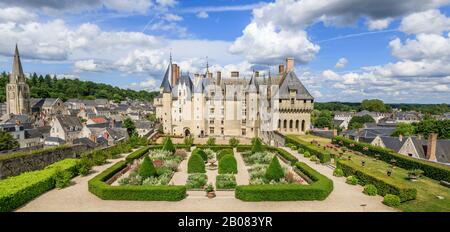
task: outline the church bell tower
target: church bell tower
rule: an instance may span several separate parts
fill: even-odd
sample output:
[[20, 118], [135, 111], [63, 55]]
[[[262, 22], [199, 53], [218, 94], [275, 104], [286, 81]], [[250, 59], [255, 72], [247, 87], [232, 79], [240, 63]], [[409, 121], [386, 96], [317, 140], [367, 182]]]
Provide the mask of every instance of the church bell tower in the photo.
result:
[[30, 114], [31, 112], [30, 100], [29, 87], [26, 83], [26, 78], [23, 72], [18, 49], [16, 44], [15, 51], [13, 62], [13, 66], [12, 71], [9, 77], [9, 82], [6, 86], [6, 93], [7, 113], [8, 115], [12, 114], [16, 115], [25, 114]]

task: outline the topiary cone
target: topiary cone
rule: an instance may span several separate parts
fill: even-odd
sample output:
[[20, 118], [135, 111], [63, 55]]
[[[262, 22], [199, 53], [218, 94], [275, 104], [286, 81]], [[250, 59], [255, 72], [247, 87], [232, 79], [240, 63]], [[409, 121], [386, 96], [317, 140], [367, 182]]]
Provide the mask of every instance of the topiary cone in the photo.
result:
[[144, 179], [154, 176], [156, 176], [156, 170], [150, 158], [146, 155], [139, 169], [138, 174]]
[[265, 174], [266, 179], [271, 180], [278, 180], [285, 177], [284, 172], [276, 156], [274, 156]]

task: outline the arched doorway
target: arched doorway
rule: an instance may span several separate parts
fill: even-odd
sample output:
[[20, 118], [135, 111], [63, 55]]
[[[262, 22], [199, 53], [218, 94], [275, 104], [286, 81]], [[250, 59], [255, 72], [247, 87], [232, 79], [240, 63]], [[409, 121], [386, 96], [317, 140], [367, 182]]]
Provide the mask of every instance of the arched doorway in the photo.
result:
[[296, 120], [295, 127], [296, 130], [299, 131], [299, 120]]
[[285, 118], [284, 122], [284, 126], [283, 124], [285, 131], [287, 128], [287, 120]]
[[290, 131], [292, 131], [293, 127], [293, 120], [290, 120], [289, 125]]
[[303, 133], [305, 130], [305, 120], [302, 120], [302, 122], [301, 129]]
[[185, 127], [184, 132], [185, 137], [187, 137], [191, 135], [191, 133], [189, 129], [190, 128], [186, 128]]

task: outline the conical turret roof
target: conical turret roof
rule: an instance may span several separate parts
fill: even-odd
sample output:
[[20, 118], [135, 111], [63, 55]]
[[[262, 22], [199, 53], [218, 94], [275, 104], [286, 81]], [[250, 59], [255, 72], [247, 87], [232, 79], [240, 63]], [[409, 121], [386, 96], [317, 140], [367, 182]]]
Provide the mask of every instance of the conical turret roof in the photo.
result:
[[15, 52], [13, 60], [13, 65], [12, 72], [10, 76], [10, 82], [12, 83], [21, 82], [25, 82], [25, 76], [23, 72], [23, 69], [21, 64], [19, 52], [17, 44], [16, 44], [15, 48]]
[[170, 61], [165, 74], [162, 82], [160, 88], [161, 88], [163, 93], [171, 93], [172, 91], [172, 87], [170, 83], [170, 81], [172, 78], [172, 62], [170, 59]]

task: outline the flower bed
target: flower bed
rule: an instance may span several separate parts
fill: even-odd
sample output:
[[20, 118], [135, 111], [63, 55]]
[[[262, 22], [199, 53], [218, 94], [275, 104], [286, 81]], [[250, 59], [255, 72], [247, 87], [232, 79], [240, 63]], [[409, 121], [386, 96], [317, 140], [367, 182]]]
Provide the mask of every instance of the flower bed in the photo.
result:
[[236, 181], [235, 175], [231, 174], [221, 174], [216, 176], [216, 188], [219, 190], [224, 190], [235, 189], [237, 184]]
[[235, 197], [244, 201], [285, 201], [308, 200], [323, 200], [330, 194], [333, 189], [333, 182], [304, 163], [298, 162], [294, 165], [297, 169], [306, 175], [314, 182], [309, 185], [291, 184], [282, 184], [272, 185], [268, 184], [256, 185], [241, 185], [236, 187]]
[[207, 183], [207, 178], [206, 174], [200, 173], [196, 173], [194, 174], [190, 174], [186, 182], [186, 188], [192, 190], [192, 189], [199, 190], [203, 190], [205, 186]]
[[42, 170], [24, 173], [20, 175], [8, 178], [0, 181], [0, 212], [4, 212], [11, 211], [49, 190], [55, 188], [55, 175], [57, 171], [68, 171], [74, 177], [77, 173], [77, 168], [80, 160], [75, 159], [65, 159], [49, 166]]
[[112, 186], [106, 183], [112, 176], [121, 171], [146, 154], [145, 149], [141, 149], [131, 154], [127, 157], [127, 161], [122, 161], [111, 167], [90, 180], [88, 184], [90, 192], [105, 200], [135, 200], [158, 201], [162, 200], [173, 201], [184, 199], [186, 194], [186, 186], [176, 186], [168, 185], [174, 173], [177, 169], [179, 164], [184, 157], [172, 154], [172, 151], [166, 151], [160, 150], [161, 146], [150, 146], [148, 151], [149, 157], [156, 171], [156, 175], [145, 178], [140, 177], [137, 171], [138, 165], [131, 169], [128, 176], [119, 180], [120, 186]]

